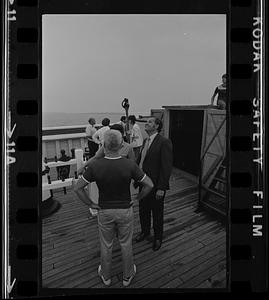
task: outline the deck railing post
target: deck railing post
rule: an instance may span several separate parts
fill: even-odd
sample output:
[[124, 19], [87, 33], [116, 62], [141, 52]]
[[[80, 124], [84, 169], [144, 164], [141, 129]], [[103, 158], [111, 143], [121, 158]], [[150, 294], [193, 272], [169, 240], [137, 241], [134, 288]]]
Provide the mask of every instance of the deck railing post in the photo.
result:
[[[47, 175], [48, 183], [49, 184], [51, 184], [51, 180], [50, 175]], [[53, 192], [51, 189], [50, 192], [51, 197], [53, 197]]]
[[83, 166], [83, 150], [81, 149], [75, 149], [75, 158], [77, 162], [77, 170]]

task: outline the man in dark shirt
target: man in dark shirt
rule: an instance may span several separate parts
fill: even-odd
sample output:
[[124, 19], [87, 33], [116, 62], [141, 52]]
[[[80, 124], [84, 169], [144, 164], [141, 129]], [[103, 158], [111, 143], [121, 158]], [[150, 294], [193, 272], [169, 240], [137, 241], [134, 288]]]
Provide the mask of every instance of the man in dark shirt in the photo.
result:
[[227, 76], [225, 73], [222, 77], [222, 84], [218, 86], [215, 90], [213, 95], [211, 99], [211, 105], [214, 105], [214, 100], [216, 95], [218, 95], [217, 101], [217, 105], [219, 109], [223, 109], [224, 110], [226, 109], [227, 95]]
[[[130, 191], [130, 184], [132, 179], [141, 183], [143, 187], [141, 191], [136, 197], [137, 201], [143, 198], [153, 189], [153, 184], [150, 178], [139, 168], [135, 162], [126, 158], [119, 156], [119, 150], [123, 141], [121, 133], [116, 130], [107, 130], [104, 135], [104, 143], [105, 157], [92, 160], [87, 169], [77, 183], [74, 190], [81, 200], [92, 208], [98, 209], [98, 221], [101, 249], [101, 263], [98, 269], [98, 273], [105, 285], [110, 285], [111, 281], [111, 267], [113, 240], [117, 230], [122, 253], [123, 263], [123, 285], [128, 286], [135, 275], [136, 271], [136, 267], [133, 261], [132, 243], [133, 227], [133, 214], [132, 201]], [[98, 205], [94, 204], [85, 192], [84, 188], [88, 183], [96, 181], [99, 191], [99, 198]]]

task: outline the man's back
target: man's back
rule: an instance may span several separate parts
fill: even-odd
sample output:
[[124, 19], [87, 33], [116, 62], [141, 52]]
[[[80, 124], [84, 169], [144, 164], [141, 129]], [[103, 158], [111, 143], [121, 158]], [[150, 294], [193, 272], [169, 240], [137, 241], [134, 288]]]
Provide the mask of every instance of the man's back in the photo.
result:
[[96, 159], [91, 162], [83, 176], [86, 181], [91, 182], [96, 181], [99, 191], [99, 206], [104, 209], [115, 208], [126, 208], [130, 207], [131, 198], [130, 191], [130, 184], [132, 179], [137, 181], [141, 181], [144, 176], [144, 174], [138, 166], [131, 160], [127, 159], [123, 157], [118, 157], [114, 158], [104, 157], [105, 158]]

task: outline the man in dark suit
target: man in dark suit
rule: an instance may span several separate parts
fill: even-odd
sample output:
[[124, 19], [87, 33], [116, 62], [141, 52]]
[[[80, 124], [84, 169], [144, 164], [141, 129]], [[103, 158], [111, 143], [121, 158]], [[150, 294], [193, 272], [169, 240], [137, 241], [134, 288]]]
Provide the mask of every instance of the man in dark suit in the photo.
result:
[[145, 125], [145, 130], [148, 134], [148, 138], [144, 140], [143, 147], [137, 162], [142, 169], [151, 179], [153, 181], [154, 187], [150, 193], [143, 199], [139, 203], [139, 211], [141, 231], [136, 238], [136, 243], [145, 240], [150, 240], [151, 214], [152, 212], [154, 233], [153, 250], [156, 251], [160, 248], [162, 243], [163, 229], [164, 200], [166, 192], [169, 188], [169, 179], [171, 174], [173, 158], [172, 155], [172, 142], [158, 133], [162, 130], [162, 121], [154, 117], [150, 117]]

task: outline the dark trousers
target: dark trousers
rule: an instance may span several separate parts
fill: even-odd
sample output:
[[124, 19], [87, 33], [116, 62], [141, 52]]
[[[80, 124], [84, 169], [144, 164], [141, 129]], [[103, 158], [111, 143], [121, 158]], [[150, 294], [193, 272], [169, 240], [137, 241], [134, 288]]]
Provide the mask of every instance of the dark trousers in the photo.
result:
[[139, 215], [140, 219], [141, 231], [142, 232], [146, 235], [150, 234], [151, 222], [151, 215], [152, 213], [153, 222], [154, 238], [157, 239], [162, 240], [163, 232], [164, 207], [164, 200], [165, 196], [158, 200], [156, 198], [156, 190], [153, 190], [144, 198], [140, 200], [139, 205]]
[[98, 144], [97, 144], [93, 141], [92, 140], [88, 140], [89, 156], [90, 159], [91, 157], [95, 156], [96, 153], [98, 149]]

